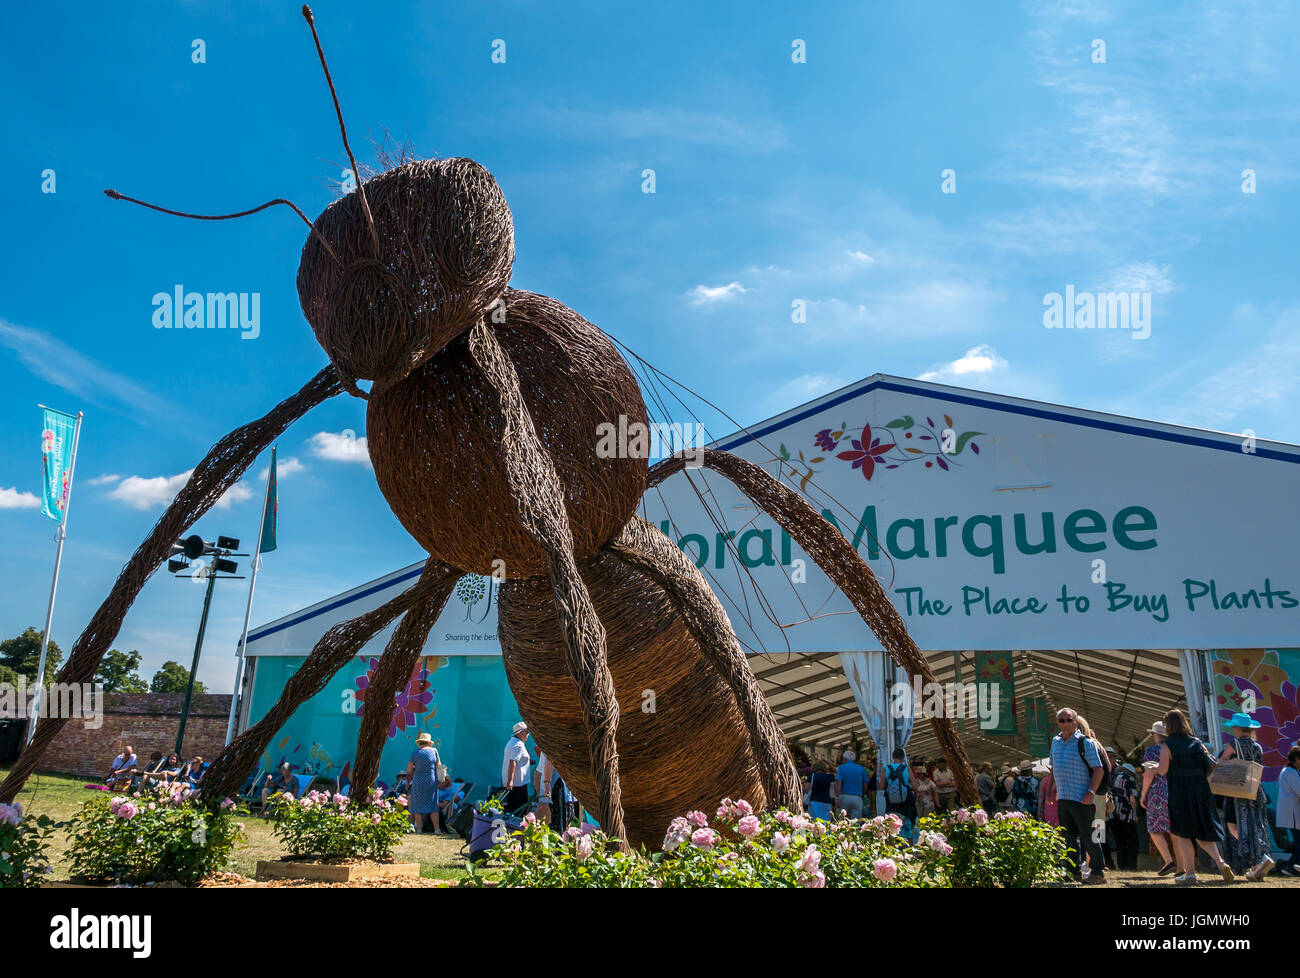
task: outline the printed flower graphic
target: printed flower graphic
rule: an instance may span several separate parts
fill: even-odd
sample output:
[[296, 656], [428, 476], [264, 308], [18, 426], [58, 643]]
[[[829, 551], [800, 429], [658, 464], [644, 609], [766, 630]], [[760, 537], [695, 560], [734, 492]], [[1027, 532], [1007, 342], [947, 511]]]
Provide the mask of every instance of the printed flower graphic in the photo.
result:
[[836, 458], [852, 462], [853, 469], [861, 469], [865, 479], [869, 482], [875, 469], [877, 458], [886, 454], [895, 446], [893, 442], [882, 444], [879, 438], [873, 440], [870, 423], [864, 425], [859, 439], [850, 439], [854, 450], [838, 453]]
[[[1266, 693], [1248, 679], [1234, 675], [1230, 679], [1242, 694], [1249, 692], [1257, 705], [1251, 716], [1263, 725], [1257, 730], [1257, 741], [1263, 750], [1264, 782], [1276, 781], [1285, 764], [1289, 750], [1300, 743], [1300, 689], [1287, 679], [1280, 684], [1280, 690]], [[1220, 706], [1219, 715], [1221, 720], [1228, 720], [1241, 707], [1239, 698], [1227, 708]]]
[[[943, 413], [941, 426], [931, 417], [924, 418], [924, 424], [905, 413], [873, 431], [870, 423], [865, 423], [858, 438], [849, 437], [847, 421], [834, 428], [823, 428], [815, 433], [813, 443], [818, 451], [831, 453], [847, 439], [853, 449], [838, 452], [837, 458], [851, 463], [853, 468], [861, 471], [865, 480], [870, 481], [880, 469], [895, 469], [913, 462], [922, 462], [925, 469], [936, 468], [947, 472], [962, 464], [956, 459], [969, 447], [971, 455], [979, 455], [981, 450], [974, 439], [985, 433], [977, 431], [957, 431], [951, 416]], [[809, 480], [819, 471], [812, 466], [825, 461], [825, 457], [805, 458], [801, 451], [797, 452], [797, 461], [789, 449], [782, 443], [779, 448], [780, 459], [789, 464], [796, 476], [802, 475], [799, 488], [805, 489]]]
[[[387, 734], [388, 739], [395, 737], [397, 732], [417, 725], [420, 714], [427, 712], [434, 696], [428, 680], [428, 673], [421, 661], [416, 664], [406, 685], [397, 694]], [[366, 695], [378, 663], [378, 658], [368, 658], [366, 672], [356, 678], [358, 708], [357, 716], [363, 715]]]

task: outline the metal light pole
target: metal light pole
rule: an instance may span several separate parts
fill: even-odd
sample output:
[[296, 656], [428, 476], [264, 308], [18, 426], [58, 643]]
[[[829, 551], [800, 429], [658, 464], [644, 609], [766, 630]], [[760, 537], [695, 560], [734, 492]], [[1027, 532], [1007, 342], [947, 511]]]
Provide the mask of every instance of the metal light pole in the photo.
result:
[[181, 713], [175, 750], [178, 756], [183, 758], [182, 747], [184, 734], [192, 699], [195, 678], [199, 662], [209, 609], [216, 580], [215, 570], [209, 570], [208, 579], [203, 606], [183, 708]]
[[[183, 555], [190, 560], [198, 559], [205, 555], [211, 555], [211, 564], [207, 568], [207, 585], [183, 707], [180, 717], [175, 749], [178, 756], [183, 757], [183, 738], [190, 710], [207, 620], [215, 584], [220, 572], [226, 572], [226, 579], [243, 579], [233, 575], [238, 565], [227, 557], [248, 555], [232, 553], [239, 548], [239, 539], [219, 536], [215, 545], [204, 540], [196, 534], [179, 541], [173, 545], [173, 555]], [[185, 560], [170, 559], [167, 568], [179, 576], [189, 567]], [[193, 576], [191, 568], [187, 576]]]

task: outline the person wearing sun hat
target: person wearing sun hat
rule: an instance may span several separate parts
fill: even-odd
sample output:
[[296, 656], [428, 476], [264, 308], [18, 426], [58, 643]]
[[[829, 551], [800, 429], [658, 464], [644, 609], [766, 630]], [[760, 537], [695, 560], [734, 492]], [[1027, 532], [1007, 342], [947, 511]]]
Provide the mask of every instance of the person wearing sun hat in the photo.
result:
[[421, 833], [426, 815], [432, 818], [434, 833], [441, 833], [440, 812], [437, 801], [436, 772], [440, 759], [430, 732], [424, 731], [417, 736], [415, 749], [410, 756], [406, 772], [408, 786], [408, 814], [415, 832]]
[[[1226, 842], [1227, 857], [1236, 875], [1244, 875], [1247, 880], [1260, 880], [1276, 865], [1270, 854], [1271, 844], [1267, 818], [1267, 803], [1262, 784], [1254, 799], [1226, 798], [1224, 815], [1228, 830]], [[1222, 724], [1234, 737], [1225, 745], [1218, 758], [1220, 763], [1236, 758], [1263, 764], [1263, 750], [1254, 737], [1261, 724], [1247, 713], [1236, 712]]]
[[503, 801], [503, 805], [507, 814], [517, 814], [528, 804], [529, 771], [532, 760], [525, 743], [529, 735], [529, 730], [526, 722], [521, 720], [514, 725], [511, 737], [508, 741], [503, 755], [502, 786], [506, 791]]

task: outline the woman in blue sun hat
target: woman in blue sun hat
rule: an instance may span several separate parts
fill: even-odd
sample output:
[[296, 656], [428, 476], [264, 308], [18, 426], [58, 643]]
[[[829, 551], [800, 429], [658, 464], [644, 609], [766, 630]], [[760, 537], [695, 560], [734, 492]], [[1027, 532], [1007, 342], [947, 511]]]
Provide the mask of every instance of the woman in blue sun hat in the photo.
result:
[[[1275, 864], [1270, 854], [1271, 848], [1266, 798], [1262, 785], [1254, 799], [1226, 798], [1224, 813], [1228, 831], [1226, 842], [1227, 858], [1237, 875], [1244, 875], [1247, 880], [1258, 880], [1266, 876]], [[1254, 737], [1261, 724], [1247, 713], [1238, 712], [1224, 722], [1224, 728], [1232, 734], [1232, 739], [1225, 745], [1218, 758], [1220, 763], [1236, 758], [1263, 764], [1263, 750]]]

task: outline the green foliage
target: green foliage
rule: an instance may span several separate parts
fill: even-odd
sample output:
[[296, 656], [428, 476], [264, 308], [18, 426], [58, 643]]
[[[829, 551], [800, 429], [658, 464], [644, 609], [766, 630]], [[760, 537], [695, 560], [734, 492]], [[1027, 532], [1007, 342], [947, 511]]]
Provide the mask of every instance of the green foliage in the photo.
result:
[[1061, 865], [1066, 850], [1060, 831], [1053, 826], [1018, 812], [1000, 812], [991, 818], [981, 809], [966, 809], [946, 815], [928, 815], [920, 820], [920, 830], [943, 833], [952, 849], [946, 870], [949, 885], [959, 887], [1028, 887], [1061, 879], [1064, 875]]
[[[28, 683], [35, 683], [43, 632], [29, 625], [21, 634], [13, 638], [0, 642], [0, 667], [6, 667], [25, 677]], [[56, 673], [64, 655], [57, 644], [52, 639], [47, 648], [45, 674], [47, 683]]]
[[504, 808], [502, 799], [499, 797], [488, 797], [473, 805], [474, 810], [480, 814], [488, 817], [504, 815]]
[[198, 800], [186, 789], [174, 790], [160, 785], [156, 789], [108, 798], [99, 797], [83, 806], [70, 823], [72, 875], [92, 880], [136, 883], [174, 880], [190, 884], [225, 868], [236, 845], [247, 839], [240, 817], [248, 814], [229, 798], [214, 806]]
[[352, 800], [339, 794], [310, 791], [298, 800], [281, 793], [268, 798], [267, 810], [274, 822], [274, 834], [285, 846], [292, 857], [325, 859], [346, 858], [388, 859], [405, 834], [409, 823], [405, 809], [383, 799], [381, 791], [377, 790], [368, 804], [354, 804]]
[[95, 675], [95, 682], [102, 684], [104, 692], [131, 693], [143, 693], [149, 691], [149, 685], [136, 673], [141, 661], [140, 652], [133, 650], [127, 654], [115, 649], [109, 651], [104, 657]]
[[[188, 687], [190, 674], [188, 669], [176, 662], [168, 660], [154, 675], [149, 690], [154, 693], [185, 693]], [[197, 680], [194, 684], [194, 696], [206, 694], [206, 686]]]
[[0, 889], [17, 888], [32, 888], [38, 886], [42, 877], [52, 871], [47, 851], [56, 823], [48, 815], [24, 816], [21, 804], [8, 805], [0, 803]]

